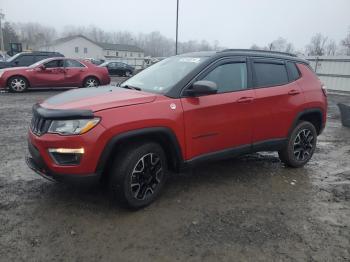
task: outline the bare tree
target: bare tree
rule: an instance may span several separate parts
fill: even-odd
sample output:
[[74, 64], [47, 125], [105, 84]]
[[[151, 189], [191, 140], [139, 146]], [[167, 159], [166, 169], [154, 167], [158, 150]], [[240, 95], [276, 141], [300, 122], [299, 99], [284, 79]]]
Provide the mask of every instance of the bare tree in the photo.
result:
[[329, 38], [324, 36], [320, 33], [317, 34], [311, 38], [310, 44], [306, 46], [306, 50], [308, 55], [315, 56], [322, 56], [326, 54], [326, 46], [328, 39]]
[[292, 44], [293, 43], [290, 43], [285, 39], [281, 37], [279, 37], [279, 38], [273, 41], [269, 44], [268, 45], [268, 50], [274, 51], [285, 52], [294, 52], [294, 48]]
[[5, 50], [8, 51], [10, 50], [10, 43], [15, 43], [19, 42], [19, 38], [14, 29], [9, 22], [6, 22], [4, 25], [3, 31], [4, 45]]
[[325, 46], [325, 55], [328, 56], [335, 56], [337, 51], [337, 46], [334, 40], [329, 40], [327, 44]]
[[350, 26], [348, 32], [348, 33], [346, 37], [347, 38], [345, 38], [341, 41], [341, 45], [343, 46], [345, 50], [345, 54], [349, 56], [350, 54]]

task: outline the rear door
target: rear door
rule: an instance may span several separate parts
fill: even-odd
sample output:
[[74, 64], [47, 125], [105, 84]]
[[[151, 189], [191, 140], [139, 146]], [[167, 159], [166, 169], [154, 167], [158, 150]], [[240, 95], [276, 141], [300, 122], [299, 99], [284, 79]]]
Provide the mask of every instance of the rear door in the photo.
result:
[[81, 86], [83, 80], [81, 76], [87, 69], [88, 71], [87, 67], [78, 61], [73, 59], [64, 59], [64, 85], [68, 87], [71, 86]]
[[251, 144], [253, 123], [252, 122], [254, 96], [254, 90], [250, 89], [249, 75], [246, 60], [245, 58], [238, 58], [234, 59], [225, 59], [218, 62], [204, 72], [194, 80], [207, 80], [215, 82], [218, 87], [218, 93], [216, 94], [194, 97], [183, 97], [181, 100], [184, 112], [186, 148], [186, 159], [190, 159], [204, 154], [211, 153], [227, 149], [236, 148], [240, 146], [245, 146], [248, 150]]
[[300, 107], [304, 103], [304, 98], [300, 88], [296, 77], [293, 78], [287, 69], [289, 62], [277, 59], [265, 59], [255, 58], [257, 59], [252, 59], [253, 79], [256, 97], [255, 98], [255, 107], [253, 137], [253, 143], [274, 139], [285, 138], [288, 136], [288, 132]]
[[63, 60], [61, 59], [56, 59], [48, 62], [44, 63], [45, 69], [40, 69], [39, 67], [32, 71], [32, 76], [31, 83], [33, 83], [33, 86], [42, 87], [59, 87], [64, 86], [65, 75], [63, 65]]

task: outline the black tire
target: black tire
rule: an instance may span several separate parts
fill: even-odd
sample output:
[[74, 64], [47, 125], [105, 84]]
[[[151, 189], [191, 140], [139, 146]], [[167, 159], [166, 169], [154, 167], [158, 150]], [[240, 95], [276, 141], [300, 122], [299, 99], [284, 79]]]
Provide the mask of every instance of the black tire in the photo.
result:
[[25, 92], [28, 88], [28, 81], [23, 77], [19, 76], [15, 76], [13, 77], [12, 77], [8, 80], [7, 84], [10, 92], [21, 93]]
[[[95, 77], [90, 76], [90, 77], [85, 78], [82, 86], [85, 88], [86, 87], [96, 87], [100, 85], [100, 84], [99, 80]], [[92, 84], [93, 83], [95, 84]]]
[[161, 146], [156, 143], [150, 142], [145, 143], [130, 145], [120, 152], [114, 159], [110, 174], [109, 186], [113, 197], [124, 206], [133, 209], [138, 209], [146, 206], [152, 203], [159, 195], [166, 181], [167, 175], [167, 163], [165, 154]]
[[283, 149], [279, 151], [279, 157], [282, 162], [287, 166], [295, 168], [301, 167], [305, 165], [312, 157], [315, 151], [317, 139], [317, 134], [316, 129], [312, 123], [305, 121], [300, 121], [296, 126], [290, 135], [286, 145]]

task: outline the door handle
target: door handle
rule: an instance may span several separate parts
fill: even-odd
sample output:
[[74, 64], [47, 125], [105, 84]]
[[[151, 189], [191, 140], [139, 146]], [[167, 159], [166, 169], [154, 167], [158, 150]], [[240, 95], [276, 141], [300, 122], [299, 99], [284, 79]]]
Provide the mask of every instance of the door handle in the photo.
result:
[[254, 101], [254, 98], [252, 97], [242, 97], [238, 99], [237, 102], [240, 103], [250, 103]]
[[289, 91], [288, 94], [289, 95], [296, 95], [301, 93], [297, 90], [293, 89]]

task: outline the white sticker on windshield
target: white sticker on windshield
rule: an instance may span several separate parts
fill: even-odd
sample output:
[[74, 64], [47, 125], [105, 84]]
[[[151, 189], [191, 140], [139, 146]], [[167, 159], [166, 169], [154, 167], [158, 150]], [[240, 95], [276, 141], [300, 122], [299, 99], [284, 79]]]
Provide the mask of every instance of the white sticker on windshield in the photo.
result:
[[199, 63], [201, 59], [201, 58], [185, 57], [183, 59], [182, 57], [179, 61], [181, 62], [194, 63]]

